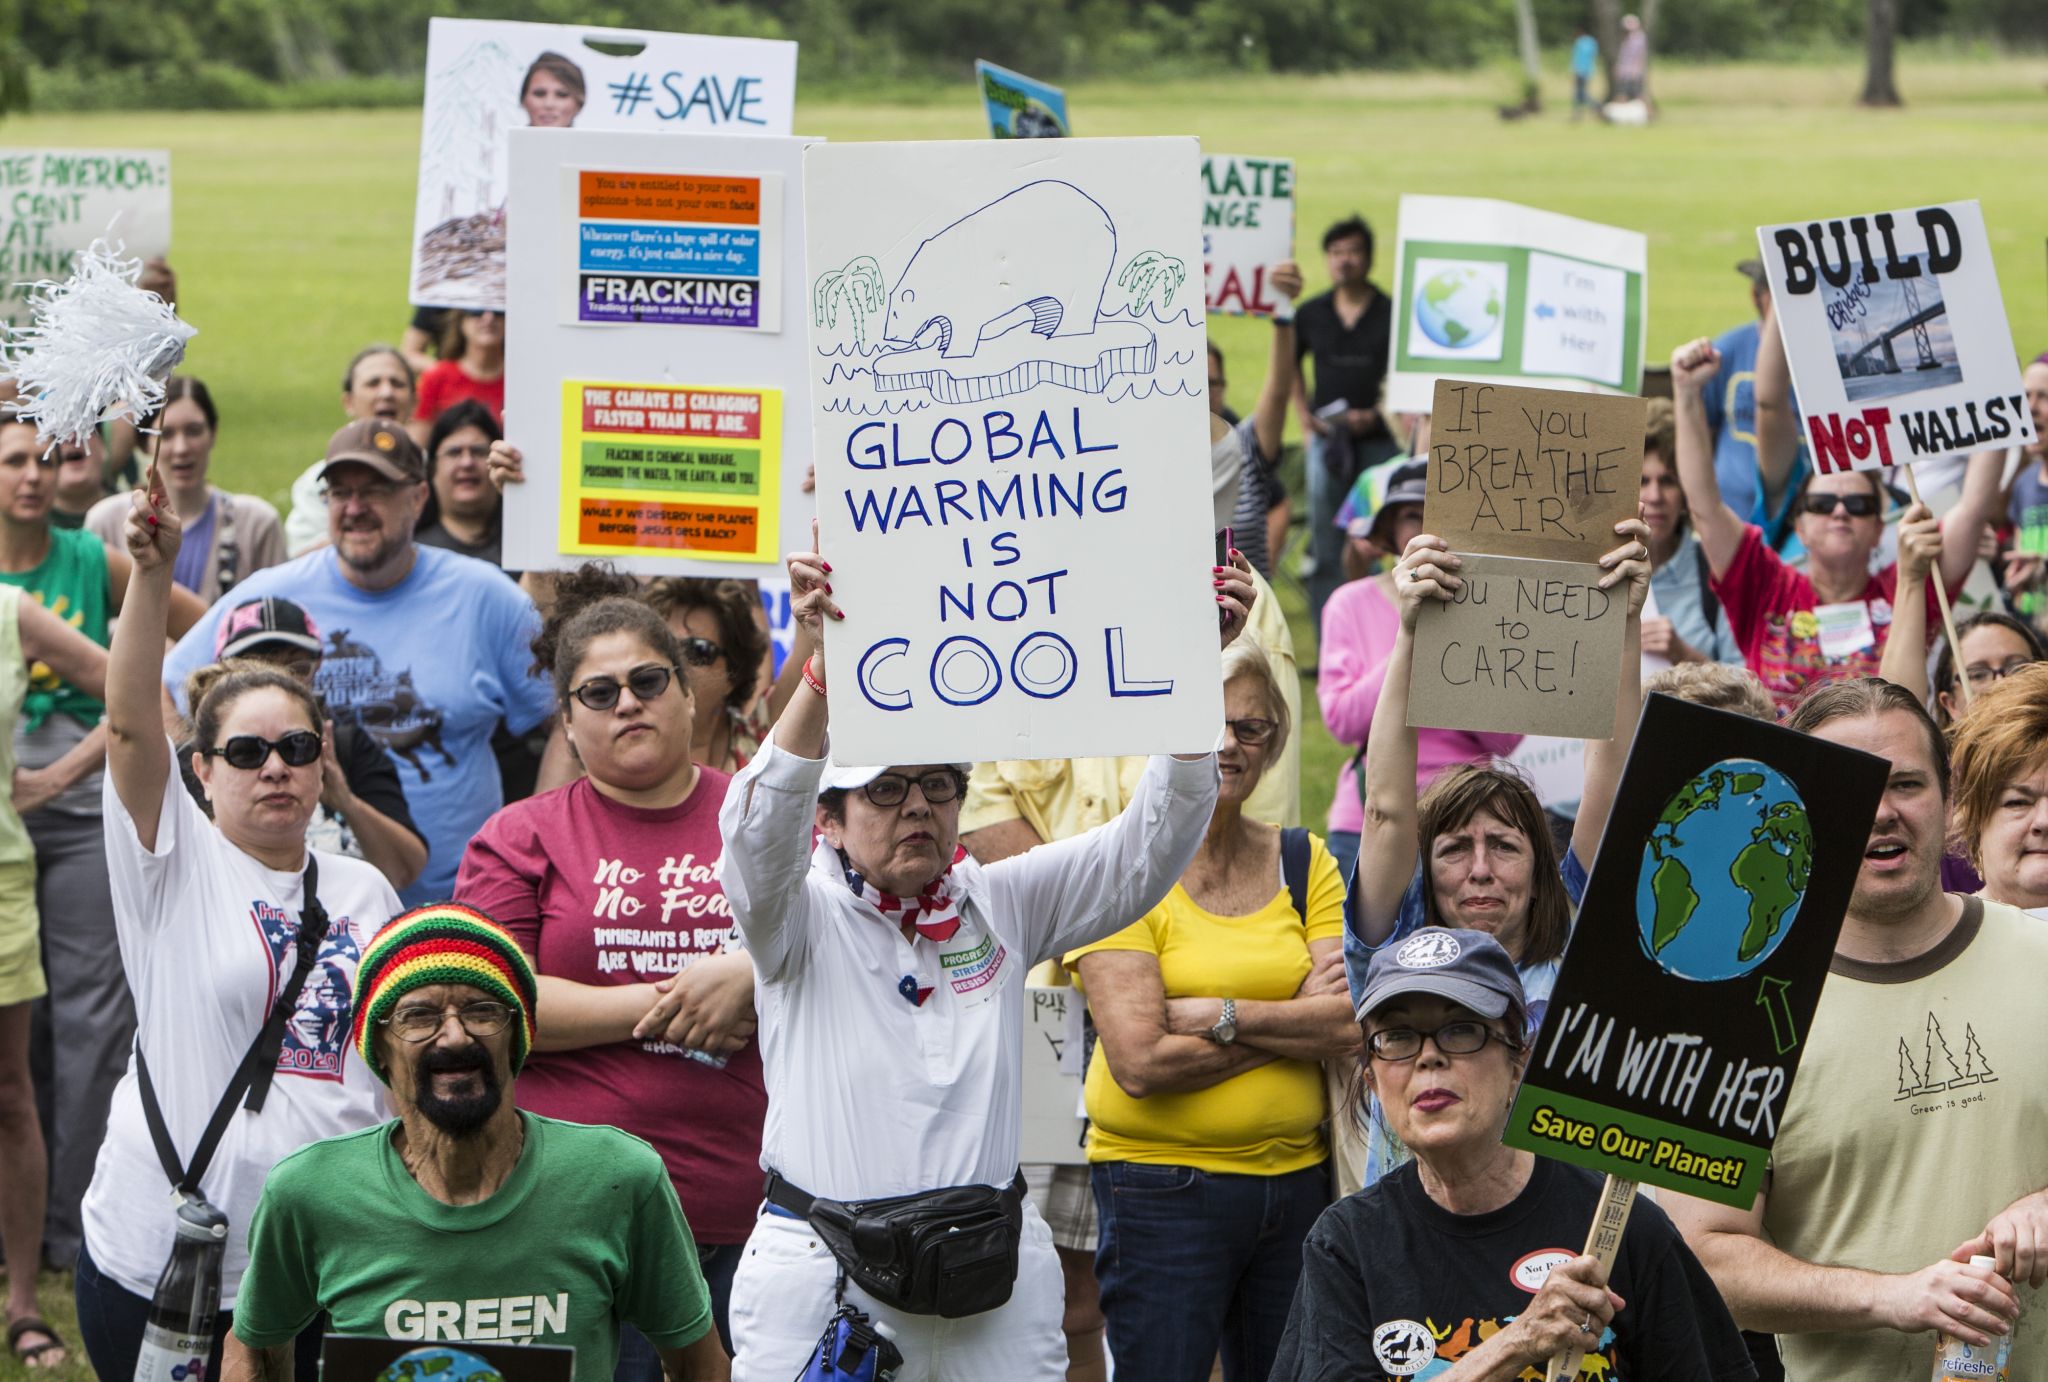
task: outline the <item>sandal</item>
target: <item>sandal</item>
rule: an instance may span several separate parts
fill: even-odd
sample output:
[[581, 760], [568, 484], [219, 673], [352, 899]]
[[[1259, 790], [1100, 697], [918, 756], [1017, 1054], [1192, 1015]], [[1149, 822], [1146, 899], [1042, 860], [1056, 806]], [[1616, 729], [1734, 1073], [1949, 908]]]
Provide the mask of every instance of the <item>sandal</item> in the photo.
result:
[[[7, 1326], [6, 1341], [10, 1355], [27, 1370], [38, 1371], [56, 1364], [37, 1364], [36, 1360], [54, 1350], [68, 1352], [68, 1347], [55, 1329], [42, 1319], [31, 1315], [14, 1320]], [[47, 1342], [25, 1346], [20, 1343], [24, 1337], [33, 1334], [43, 1335]]]

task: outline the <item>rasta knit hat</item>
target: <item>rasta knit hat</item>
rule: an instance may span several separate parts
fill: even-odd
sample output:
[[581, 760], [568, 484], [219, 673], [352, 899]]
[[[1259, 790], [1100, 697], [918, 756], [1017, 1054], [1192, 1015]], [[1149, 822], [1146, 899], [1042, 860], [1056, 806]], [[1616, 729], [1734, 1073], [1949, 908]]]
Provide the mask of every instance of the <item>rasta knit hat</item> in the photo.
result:
[[436, 984], [468, 984], [514, 1009], [511, 1069], [517, 1075], [532, 1044], [537, 981], [526, 957], [508, 931], [479, 911], [452, 901], [419, 906], [394, 918], [382, 928], [363, 950], [356, 979], [352, 1039], [363, 1062], [386, 1085], [391, 1077], [380, 1061], [375, 1040], [375, 1028], [394, 1013], [404, 994]]

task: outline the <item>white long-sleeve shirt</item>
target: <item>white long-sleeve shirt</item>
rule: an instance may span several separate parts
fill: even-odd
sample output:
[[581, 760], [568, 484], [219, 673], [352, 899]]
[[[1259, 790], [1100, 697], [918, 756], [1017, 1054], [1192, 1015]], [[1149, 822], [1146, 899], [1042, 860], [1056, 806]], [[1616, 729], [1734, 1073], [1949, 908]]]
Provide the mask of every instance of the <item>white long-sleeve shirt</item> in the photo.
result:
[[1019, 1162], [1025, 974], [1033, 964], [1120, 931], [1160, 902], [1189, 865], [1209, 825], [1219, 780], [1214, 759], [1152, 758], [1126, 811], [1101, 827], [985, 867], [968, 858], [953, 866], [965, 892], [959, 930], [943, 944], [903, 932], [859, 902], [832, 847], [810, 842], [823, 761], [792, 755], [771, 743], [733, 780], [720, 813], [723, 888], [755, 964], [761, 1045], [769, 1100], [761, 1163], [811, 1194], [847, 1201], [906, 1194], [952, 1185], [1009, 1183]]

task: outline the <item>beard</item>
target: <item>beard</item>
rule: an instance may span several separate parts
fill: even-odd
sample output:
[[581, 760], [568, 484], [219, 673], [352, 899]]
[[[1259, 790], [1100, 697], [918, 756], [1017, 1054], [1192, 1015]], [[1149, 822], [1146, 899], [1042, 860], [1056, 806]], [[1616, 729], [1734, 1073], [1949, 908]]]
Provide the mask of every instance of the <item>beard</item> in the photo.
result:
[[[374, 534], [374, 543], [366, 550], [355, 547], [346, 542], [333, 543], [338, 559], [356, 572], [367, 574], [376, 572], [392, 560], [408, 539], [404, 537], [392, 537], [381, 532]], [[360, 539], [367, 534], [359, 530], [346, 535]]]
[[[420, 1114], [439, 1130], [458, 1140], [473, 1136], [493, 1117], [502, 1101], [503, 1092], [488, 1052], [482, 1046], [473, 1044], [456, 1050], [434, 1047], [422, 1053], [415, 1065], [415, 1104]], [[446, 1098], [434, 1092], [433, 1075], [465, 1071], [477, 1071], [482, 1087], [476, 1094]]]

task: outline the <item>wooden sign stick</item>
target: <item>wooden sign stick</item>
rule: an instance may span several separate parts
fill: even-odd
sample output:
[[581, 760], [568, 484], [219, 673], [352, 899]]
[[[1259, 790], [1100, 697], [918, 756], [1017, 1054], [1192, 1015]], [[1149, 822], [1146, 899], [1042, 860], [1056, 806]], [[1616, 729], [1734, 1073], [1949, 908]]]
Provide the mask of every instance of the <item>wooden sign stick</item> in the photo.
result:
[[[1610, 1174], [1606, 1178], [1583, 1251], [1584, 1255], [1593, 1256], [1600, 1263], [1603, 1284], [1610, 1278], [1624, 1231], [1639, 1189], [1637, 1181], [1617, 1177]], [[1546, 1382], [1555, 1382], [1576, 1377], [1580, 1369], [1585, 1349], [1575, 1348], [1551, 1359], [1546, 1372]]]
[[[1968, 678], [1963, 669], [1960, 644], [1942, 571], [1937, 561], [1932, 574], [1932, 582], [1945, 636], [1949, 645], [1951, 660], [1956, 672], [1955, 683], [1964, 707], [1968, 707], [1972, 698]], [[1899, 467], [1904, 471], [1912, 503], [1923, 504], [1911, 462]]]

